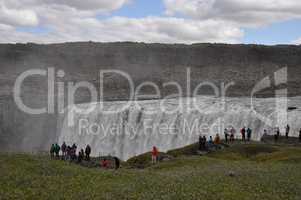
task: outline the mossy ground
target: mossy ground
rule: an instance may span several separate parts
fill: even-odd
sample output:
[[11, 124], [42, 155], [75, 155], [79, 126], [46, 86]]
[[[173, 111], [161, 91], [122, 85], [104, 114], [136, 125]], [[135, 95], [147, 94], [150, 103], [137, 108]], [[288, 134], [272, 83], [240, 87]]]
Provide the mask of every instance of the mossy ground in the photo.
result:
[[[131, 168], [129, 163], [119, 170], [105, 170], [98, 168], [87, 168], [59, 160], [51, 160], [45, 156], [37, 156], [21, 154], [1, 154], [0, 159], [0, 199], [128, 199], [188, 199], [217, 200], [221, 199], [228, 200], [257, 200], [281, 200], [286, 199], [301, 200], [301, 147], [279, 146], [260, 144], [238, 144], [204, 156], [199, 156], [187, 153], [193, 146], [169, 152], [174, 155], [174, 159], [154, 165], [147, 165], [142, 169]], [[142, 159], [141, 164], [149, 163], [149, 155], [145, 154], [135, 160]]]

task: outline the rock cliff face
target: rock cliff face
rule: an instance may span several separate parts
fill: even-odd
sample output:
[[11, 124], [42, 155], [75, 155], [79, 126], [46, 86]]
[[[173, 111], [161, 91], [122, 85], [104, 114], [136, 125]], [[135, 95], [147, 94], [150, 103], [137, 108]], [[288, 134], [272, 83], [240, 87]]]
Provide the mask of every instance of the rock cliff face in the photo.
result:
[[[191, 92], [200, 82], [209, 81], [220, 87], [220, 83], [227, 83], [232, 82], [236, 83], [227, 90], [227, 96], [249, 96], [254, 85], [267, 76], [273, 77], [274, 72], [284, 67], [288, 67], [288, 82], [286, 86], [279, 86], [288, 88], [289, 96], [296, 96], [301, 94], [301, 46], [268, 46], [246, 45], [205, 44], [185, 45], [146, 44], [141, 43], [71, 43], [46, 45], [28, 44], [0, 44], [0, 144], [1, 150], [18, 151], [33, 151], [44, 150], [48, 145], [56, 140], [57, 111], [53, 114], [31, 115], [22, 112], [16, 105], [13, 98], [13, 87], [18, 76], [25, 71], [31, 69], [42, 69], [55, 68], [56, 72], [62, 69], [66, 75], [62, 78], [56, 77], [55, 92], [57, 98], [57, 82], [65, 82], [65, 103], [67, 99], [67, 82], [75, 83], [82, 81], [93, 83], [98, 91], [100, 81], [99, 74], [100, 70], [111, 69], [120, 70], [129, 74], [136, 86], [145, 81], [157, 83], [163, 97], [172, 94], [178, 90], [173, 86], [164, 87], [164, 83], [175, 81], [179, 83], [183, 90], [183, 96], [187, 96], [187, 67], [191, 69]], [[22, 99], [26, 105], [35, 108], [47, 106], [47, 76], [33, 76], [26, 79], [22, 85]], [[125, 78], [115, 74], [105, 75], [104, 86], [104, 96], [105, 100], [129, 99], [129, 84]], [[82, 103], [91, 101], [88, 91], [82, 88], [75, 93], [75, 103]], [[274, 87], [256, 93], [261, 97], [269, 97], [274, 96]], [[212, 94], [212, 89], [204, 87], [199, 91], [203, 94]], [[144, 87], [142, 93], [153, 93], [153, 89], [149, 87]], [[57, 101], [55, 101], [55, 110], [57, 110]]]

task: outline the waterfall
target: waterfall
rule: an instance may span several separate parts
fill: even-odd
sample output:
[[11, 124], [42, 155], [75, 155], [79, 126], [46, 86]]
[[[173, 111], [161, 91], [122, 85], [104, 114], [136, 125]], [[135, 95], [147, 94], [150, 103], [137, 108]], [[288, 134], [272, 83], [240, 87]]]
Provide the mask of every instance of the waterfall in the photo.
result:
[[[233, 127], [236, 129], [236, 138], [240, 138], [239, 130], [243, 127], [250, 127], [253, 131], [252, 140], [260, 140], [264, 129], [268, 130], [269, 134], [274, 134], [273, 128], [277, 126], [284, 132], [284, 128], [287, 122], [291, 127], [291, 134], [297, 135], [301, 126], [301, 109], [301, 97], [288, 98], [288, 106], [295, 106], [297, 109], [289, 111], [284, 107], [279, 111], [276, 104], [278, 99], [274, 98], [256, 98], [251, 101], [250, 98], [226, 98], [224, 99], [206, 96], [194, 98], [185, 98], [161, 100], [152, 100], [125, 102], [119, 101], [84, 104], [69, 106], [59, 118], [58, 127], [58, 139], [60, 144], [64, 141], [71, 145], [76, 142], [78, 149], [84, 148], [88, 143], [92, 148], [92, 156], [107, 155], [116, 156], [124, 160], [137, 155], [150, 151], [153, 146], [157, 146], [160, 151], [166, 151], [188, 145], [197, 142], [199, 135], [215, 136], [218, 132], [222, 138], [224, 128]], [[279, 121], [278, 117], [282, 112], [287, 114], [286, 121]]]

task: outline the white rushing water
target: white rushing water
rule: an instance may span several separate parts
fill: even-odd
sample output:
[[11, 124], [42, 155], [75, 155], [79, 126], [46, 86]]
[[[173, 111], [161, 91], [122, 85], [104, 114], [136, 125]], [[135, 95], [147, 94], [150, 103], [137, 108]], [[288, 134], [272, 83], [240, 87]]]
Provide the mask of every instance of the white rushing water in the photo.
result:
[[[196, 98], [189, 98], [162, 100], [151, 100], [135, 102], [131, 102], [130, 106], [123, 110], [121, 109], [129, 102], [109, 102], [89, 104], [83, 104], [69, 107], [59, 118], [58, 135], [58, 141], [60, 144], [64, 141], [70, 145], [76, 143], [79, 149], [84, 148], [88, 143], [92, 148], [92, 156], [107, 155], [116, 156], [124, 160], [137, 155], [150, 151], [153, 146], [157, 146], [160, 151], [166, 151], [188, 145], [197, 142], [199, 135], [213, 136], [218, 132], [223, 138], [223, 129], [231, 126], [235, 128], [237, 132], [235, 137], [240, 138], [239, 130], [244, 126], [249, 127], [253, 130], [252, 140], [260, 140], [264, 129], [268, 130], [269, 134], [274, 134], [273, 127], [279, 126], [283, 135], [285, 124], [291, 125], [291, 135], [297, 136], [301, 125], [301, 97], [295, 97], [287, 99], [287, 106], [285, 99], [265, 98], [259, 99], [253, 99], [252, 104], [250, 98], [229, 98], [223, 99], [211, 97], [200, 97]], [[96, 106], [91, 112], [87, 112], [91, 105]], [[287, 107], [294, 107], [298, 108], [287, 112]]]

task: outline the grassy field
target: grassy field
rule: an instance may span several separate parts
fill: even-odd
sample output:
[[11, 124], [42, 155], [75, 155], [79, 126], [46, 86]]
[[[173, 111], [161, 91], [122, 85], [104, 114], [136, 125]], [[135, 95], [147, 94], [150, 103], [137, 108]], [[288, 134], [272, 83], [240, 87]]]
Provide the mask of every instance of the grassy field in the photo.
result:
[[156, 166], [149, 165], [149, 156], [143, 155], [134, 159], [137, 163], [140, 159], [140, 164], [146, 168], [140, 169], [134, 168], [133, 159], [126, 164], [119, 170], [105, 170], [98, 168], [87, 168], [57, 160], [50, 160], [48, 157], [16, 154], [0, 154], [0, 199], [115, 199], [174, 199], [231, 200], [281, 200], [286, 199], [301, 200], [301, 147], [276, 146], [261, 144], [236, 144], [228, 148], [201, 157], [196, 155], [190, 154], [192, 146], [169, 152], [175, 157], [171, 160], [162, 162]]

